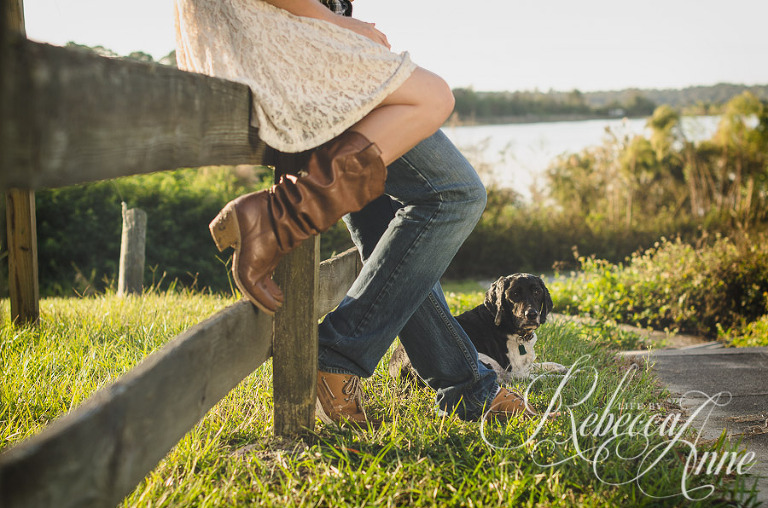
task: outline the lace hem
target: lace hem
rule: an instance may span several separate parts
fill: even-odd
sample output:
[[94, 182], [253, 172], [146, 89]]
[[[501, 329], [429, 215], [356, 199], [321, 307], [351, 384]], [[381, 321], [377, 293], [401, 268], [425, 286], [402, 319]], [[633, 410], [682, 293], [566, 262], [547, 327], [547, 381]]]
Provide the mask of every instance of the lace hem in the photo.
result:
[[176, 0], [177, 46], [177, 60], [181, 68], [244, 83], [249, 86], [253, 94], [252, 122], [259, 130], [259, 135], [264, 142], [281, 152], [300, 152], [317, 146], [337, 136], [363, 118], [406, 80], [416, 67], [407, 53], [396, 54], [360, 35], [325, 21], [295, 16], [261, 0]]

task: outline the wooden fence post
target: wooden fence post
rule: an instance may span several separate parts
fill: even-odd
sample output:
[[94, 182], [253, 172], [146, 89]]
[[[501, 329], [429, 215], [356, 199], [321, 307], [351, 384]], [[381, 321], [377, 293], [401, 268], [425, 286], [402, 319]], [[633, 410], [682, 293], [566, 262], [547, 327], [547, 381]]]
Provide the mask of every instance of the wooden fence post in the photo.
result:
[[273, 341], [273, 379], [274, 431], [277, 436], [288, 436], [305, 433], [314, 430], [318, 351], [318, 329], [315, 309], [318, 291], [319, 267], [319, 235], [306, 240], [283, 260], [276, 271], [274, 278], [285, 294], [285, 303], [275, 315]]
[[122, 207], [122, 229], [117, 296], [121, 297], [132, 294], [141, 294], [143, 290], [143, 279], [145, 264], [145, 256], [147, 213], [138, 208], [128, 209], [124, 201]]
[[9, 292], [11, 308], [11, 319], [18, 324], [28, 324], [36, 322], [39, 317], [39, 298], [35, 204], [34, 191], [14, 190], [6, 192], [8, 258], [9, 268]]
[[[34, 191], [11, 189], [6, 193], [7, 205], [7, 232], [9, 275], [9, 294], [11, 305], [11, 317], [17, 324], [27, 324], [36, 322], [39, 317], [39, 298], [37, 252], [37, 241]], [[0, 19], [2, 24], [0, 50], [4, 52], [7, 48], [6, 44], [16, 35], [25, 35], [25, 27], [23, 11], [23, 0], [4, 0], [2, 4], [2, 12]], [[5, 96], [7, 88], [2, 86], [3, 95], [0, 99], [3, 115], [12, 98]], [[7, 74], [8, 69], [4, 68], [2, 74]], [[3, 67], [10, 62], [3, 61]], [[7, 75], [2, 78], [10, 79]]]

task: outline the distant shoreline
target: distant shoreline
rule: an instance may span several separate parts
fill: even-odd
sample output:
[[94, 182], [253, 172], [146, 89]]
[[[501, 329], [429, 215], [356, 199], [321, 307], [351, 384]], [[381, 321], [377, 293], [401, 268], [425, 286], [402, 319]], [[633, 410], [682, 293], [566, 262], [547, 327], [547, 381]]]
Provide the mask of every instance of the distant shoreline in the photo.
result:
[[536, 115], [493, 117], [488, 118], [464, 120], [452, 117], [444, 124], [444, 127], [456, 127], [473, 126], [492, 125], [515, 124], [544, 123], [597, 120], [613, 120], [625, 118], [645, 118], [648, 116], [635, 116], [623, 115], [619, 116], [597, 115], [571, 114], [565, 114], [563, 115]]
[[[442, 126], [447, 128], [456, 127], [464, 127], [498, 125], [546, 123], [567, 122], [573, 122], [595, 120], [613, 120], [650, 118], [650, 115], [627, 115], [617, 116], [595, 115], [530, 115], [528, 116], [521, 116], [499, 117], [470, 121], [465, 121], [451, 118]], [[684, 117], [719, 116], [718, 114], [703, 114], [690, 114], [680, 115]]]
[[451, 126], [463, 126], [581, 121], [588, 120], [605, 120], [649, 118], [659, 106], [666, 105], [683, 116], [694, 115], [717, 115], [722, 113], [724, 105], [734, 97], [748, 92], [762, 101], [768, 101], [768, 85], [745, 85], [721, 83], [711, 86], [700, 86], [681, 89], [630, 89], [600, 92], [582, 92], [575, 90], [568, 92], [548, 91], [485, 92], [464, 88], [452, 89], [456, 100], [453, 117], [445, 124]]

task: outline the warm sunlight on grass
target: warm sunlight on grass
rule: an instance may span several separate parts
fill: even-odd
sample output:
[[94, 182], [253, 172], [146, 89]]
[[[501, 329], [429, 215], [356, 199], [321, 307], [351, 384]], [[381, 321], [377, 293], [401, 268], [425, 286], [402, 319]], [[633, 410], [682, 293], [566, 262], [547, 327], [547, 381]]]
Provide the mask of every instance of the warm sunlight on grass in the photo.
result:
[[[481, 425], [435, 414], [434, 394], [426, 388], [402, 385], [387, 376], [384, 361], [374, 377], [365, 381], [368, 409], [388, 422], [372, 435], [333, 430], [319, 425], [313, 437], [295, 441], [276, 440], [272, 435], [271, 362], [267, 362], [222, 400], [181, 440], [125, 501], [124, 506], [397, 506], [553, 506], [680, 505], [680, 480], [685, 464], [677, 452], [664, 455], [650, 472], [637, 481], [630, 481], [639, 471], [638, 461], [612, 455], [596, 459], [596, 449], [606, 438], [588, 433], [571, 442], [570, 418], [553, 419], [537, 431], [538, 420], [514, 420], [504, 425]], [[83, 402], [91, 393], [118, 377], [179, 332], [229, 304], [232, 300], [210, 295], [187, 293], [120, 299], [111, 295], [80, 299], [48, 299], [41, 302], [41, 322], [37, 328], [15, 328], [5, 320], [0, 331], [0, 358], [2, 397], [0, 416], [0, 448], [6, 448], [43, 429], [47, 423]], [[538, 357], [571, 365], [582, 356], [588, 371], [598, 375], [576, 375], [561, 392], [564, 402], [572, 402], [594, 390], [585, 402], [573, 408], [573, 418], [582, 422], [589, 414], [601, 412], [632, 365], [616, 359], [610, 329], [554, 321], [539, 329]], [[646, 365], [641, 365], [618, 394], [611, 411], [629, 407], [639, 418], [655, 421], [674, 409]], [[700, 476], [690, 478], [689, 485], [714, 484], [717, 490], [709, 500], [743, 499], [744, 477]], [[557, 391], [562, 378], [552, 377], [531, 384], [530, 402], [542, 411]], [[482, 290], [463, 293], [453, 291], [447, 296], [452, 307], [463, 310], [482, 301]], [[641, 434], [622, 443], [622, 450], [638, 456], [648, 445]], [[533, 446], [548, 440], [560, 442], [557, 446]], [[597, 478], [591, 460], [595, 459], [603, 480]], [[586, 457], [574, 458], [577, 443]], [[519, 382], [514, 388], [524, 391], [529, 382]], [[651, 435], [651, 446], [665, 440]], [[649, 496], [675, 495], [663, 501]], [[536, 439], [521, 447], [521, 443], [534, 435]]]

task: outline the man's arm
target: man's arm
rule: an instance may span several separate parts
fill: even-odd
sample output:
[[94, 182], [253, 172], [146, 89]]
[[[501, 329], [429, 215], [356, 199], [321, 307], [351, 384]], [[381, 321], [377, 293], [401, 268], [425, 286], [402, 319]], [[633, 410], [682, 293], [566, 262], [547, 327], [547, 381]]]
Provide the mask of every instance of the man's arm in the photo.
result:
[[308, 17], [319, 19], [335, 23], [334, 18], [338, 16], [332, 12], [322, 4], [316, 0], [263, 0], [275, 6], [283, 9], [297, 16]]

